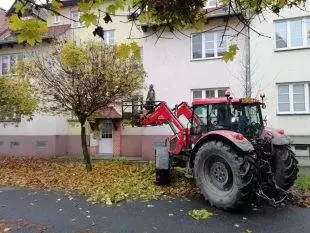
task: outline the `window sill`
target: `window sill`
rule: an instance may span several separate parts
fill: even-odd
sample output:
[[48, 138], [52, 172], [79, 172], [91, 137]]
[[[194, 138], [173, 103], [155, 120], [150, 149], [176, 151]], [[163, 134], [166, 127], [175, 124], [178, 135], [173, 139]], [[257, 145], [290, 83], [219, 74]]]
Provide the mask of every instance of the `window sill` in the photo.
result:
[[84, 28], [86, 26], [82, 25], [84, 26], [76, 26], [74, 27], [72, 26], [69, 28], [73, 29]]
[[193, 62], [200, 61], [211, 60], [215, 60], [222, 59], [223, 56], [219, 56], [217, 57], [213, 57], [203, 58], [193, 59], [192, 57], [190, 61]]
[[310, 115], [310, 112], [306, 112], [302, 113], [304, 112], [298, 113], [279, 113], [279, 112], [275, 115], [280, 116], [295, 116], [306, 115]]
[[298, 50], [310, 49], [310, 46], [301, 46], [303, 47], [299, 47], [285, 48], [276, 48], [275, 47], [274, 52], [281, 52], [285, 51]]

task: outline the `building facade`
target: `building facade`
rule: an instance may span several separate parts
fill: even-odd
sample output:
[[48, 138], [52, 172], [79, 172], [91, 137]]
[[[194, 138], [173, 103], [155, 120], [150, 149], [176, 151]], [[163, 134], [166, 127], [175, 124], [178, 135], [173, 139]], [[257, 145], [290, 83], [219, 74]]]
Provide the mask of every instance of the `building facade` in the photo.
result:
[[[98, 12], [100, 20], [99, 24], [104, 26], [105, 34], [103, 43], [111, 44], [133, 41], [137, 38], [141, 38], [142, 54], [143, 63], [147, 73], [146, 85], [154, 84], [156, 95], [156, 100], [166, 101], [171, 108], [183, 101], [190, 103], [195, 99], [224, 96], [225, 90], [230, 89], [234, 97], [244, 96], [246, 72], [250, 72], [252, 97], [257, 97], [261, 91], [265, 92], [267, 108], [263, 114], [267, 116], [268, 124], [273, 127], [285, 129], [286, 134], [290, 135], [294, 141], [293, 148], [301, 161], [306, 165], [310, 160], [310, 126], [306, 123], [310, 122], [310, 78], [305, 68], [310, 58], [310, 14], [295, 7], [282, 10], [279, 16], [265, 11], [263, 21], [259, 18], [254, 19], [251, 27], [266, 36], [262, 36], [250, 29], [249, 45], [247, 35], [243, 33], [237, 33], [243, 28], [234, 15], [228, 15], [227, 9], [219, 6], [219, 1], [209, 1], [206, 10], [211, 9], [204, 30], [198, 31], [190, 30], [180, 33], [172, 33], [165, 31], [160, 38], [154, 35], [151, 28], [145, 27], [143, 32], [134, 27], [131, 31], [131, 24], [123, 23], [128, 12], [121, 12], [112, 18], [113, 22], [106, 25], [103, 21], [105, 6], [98, 8]], [[36, 115], [31, 122], [21, 122], [18, 127], [10, 125], [0, 131], [0, 145], [2, 154], [45, 155], [75, 155], [81, 153], [79, 124], [75, 121], [66, 117]], [[101, 111], [96, 119], [97, 129], [96, 138], [93, 131], [89, 130], [89, 144], [91, 153], [95, 156], [116, 156], [139, 157], [145, 159], [153, 159], [154, 155], [153, 146], [155, 142], [163, 140], [172, 133], [168, 126], [142, 128], [134, 127], [124, 124], [119, 107], [111, 107]], [[91, 40], [102, 40], [92, 34], [94, 27], [86, 27], [78, 21], [80, 14], [77, 9], [76, 1], [68, 0], [63, 2], [61, 12], [65, 17], [50, 14], [47, 18], [49, 32], [56, 32], [55, 37], [64, 36], [79, 42]], [[10, 66], [10, 60], [19, 59], [20, 52], [27, 49], [15, 42], [13, 46], [0, 37], [1, 70], [6, 71]], [[231, 44], [237, 44], [239, 49], [234, 60], [227, 63], [223, 61], [222, 56]], [[0, 18], [0, 36], [4, 35], [5, 21]], [[49, 45], [46, 40], [37, 49]], [[184, 124], [188, 124], [187, 120], [181, 119]], [[146, 97], [146, 89], [142, 93]]]

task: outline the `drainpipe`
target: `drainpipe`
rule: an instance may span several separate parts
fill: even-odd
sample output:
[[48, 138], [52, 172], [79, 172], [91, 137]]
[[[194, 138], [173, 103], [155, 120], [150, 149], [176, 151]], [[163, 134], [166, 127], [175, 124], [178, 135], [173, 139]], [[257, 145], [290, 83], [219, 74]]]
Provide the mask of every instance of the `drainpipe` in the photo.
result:
[[252, 92], [251, 79], [251, 62], [250, 45], [250, 27], [247, 27], [247, 34], [245, 46], [245, 53], [246, 51], [245, 58], [245, 93], [246, 97], [251, 97]]

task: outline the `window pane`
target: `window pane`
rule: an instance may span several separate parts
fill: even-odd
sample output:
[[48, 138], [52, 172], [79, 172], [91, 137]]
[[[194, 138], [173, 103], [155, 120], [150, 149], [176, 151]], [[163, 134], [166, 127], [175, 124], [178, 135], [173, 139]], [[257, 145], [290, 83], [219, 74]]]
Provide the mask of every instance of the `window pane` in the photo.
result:
[[287, 47], [287, 22], [277, 22], [276, 25], [276, 48], [283, 48]]
[[305, 35], [307, 43], [307, 45], [310, 45], [310, 18], [305, 18], [304, 20], [306, 31], [305, 30]]
[[279, 112], [289, 112], [290, 110], [290, 108], [289, 103], [278, 103], [278, 106]]
[[294, 20], [290, 22], [290, 26], [291, 42], [291, 46], [301, 46], [303, 45], [302, 32], [302, 20], [300, 19], [298, 20]]
[[197, 34], [192, 36], [192, 51], [193, 49], [192, 53], [193, 53], [192, 55], [193, 59], [200, 58], [202, 58], [202, 34]]
[[281, 94], [288, 94], [289, 92], [289, 85], [281, 85], [279, 86], [278, 87], [278, 93]]
[[108, 35], [109, 41], [108, 39], [108, 44], [113, 45], [115, 44], [115, 39], [114, 30], [110, 30], [112, 31], [108, 31], [109, 37]]
[[193, 99], [201, 99], [202, 97], [202, 91], [193, 91]]
[[218, 92], [218, 97], [220, 98], [221, 97], [225, 97], [225, 94], [226, 90], [223, 90], [219, 89]]
[[81, 24], [77, 21], [79, 21], [79, 12], [78, 11], [75, 11], [71, 12], [71, 19], [73, 20], [72, 23], [72, 27], [77, 27]]
[[205, 38], [205, 57], [213, 57], [215, 56], [214, 49], [214, 33], [206, 33], [204, 34]]
[[288, 112], [290, 111], [289, 94], [289, 85], [279, 85], [278, 88], [278, 108], [279, 112]]
[[304, 85], [302, 84], [297, 84], [293, 85], [293, 101], [294, 111], [305, 111], [305, 92]]
[[225, 37], [224, 32], [218, 32], [217, 35], [217, 47], [218, 53], [217, 55], [219, 56], [223, 56], [226, 51], [227, 51], [226, 36]]
[[9, 56], [2, 56], [2, 74], [7, 74], [9, 69]]
[[304, 144], [299, 144], [301, 145], [295, 145], [295, 150], [308, 150], [308, 145]]
[[215, 96], [215, 90], [206, 90], [206, 98], [214, 98]]

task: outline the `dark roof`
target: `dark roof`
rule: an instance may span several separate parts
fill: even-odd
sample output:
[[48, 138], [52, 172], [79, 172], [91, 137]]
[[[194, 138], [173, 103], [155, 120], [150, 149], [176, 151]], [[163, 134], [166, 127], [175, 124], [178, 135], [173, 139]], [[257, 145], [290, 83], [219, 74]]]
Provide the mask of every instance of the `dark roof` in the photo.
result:
[[48, 32], [42, 37], [44, 38], [55, 38], [62, 35], [68, 31], [71, 25], [69, 24], [64, 24], [66, 25], [62, 25], [52, 26], [48, 28]]
[[[43, 41], [45, 39], [49, 39], [56, 38], [62, 35], [67, 32], [70, 27], [69, 23], [65, 25], [62, 25], [52, 26], [48, 28], [48, 32], [42, 37]], [[0, 35], [0, 45], [9, 44], [13, 44], [17, 43], [17, 41], [16, 34], [13, 33], [9, 31], [7, 31], [8, 33], [6, 34], [5, 32], [1, 34]]]
[[62, 2], [61, 0], [62, 6], [63, 7], [73, 6], [77, 5], [78, 1], [79, 0], [63, 0]]
[[102, 119], [118, 119], [122, 118], [120, 114], [116, 111], [114, 107], [108, 107], [97, 111], [93, 114], [93, 117], [99, 119], [97, 118]]
[[207, 18], [214, 18], [226, 16], [232, 16], [237, 14], [237, 13], [231, 10], [229, 12], [229, 7], [224, 5], [222, 6], [220, 6], [212, 8], [207, 8], [206, 7], [205, 12], [207, 16]]

